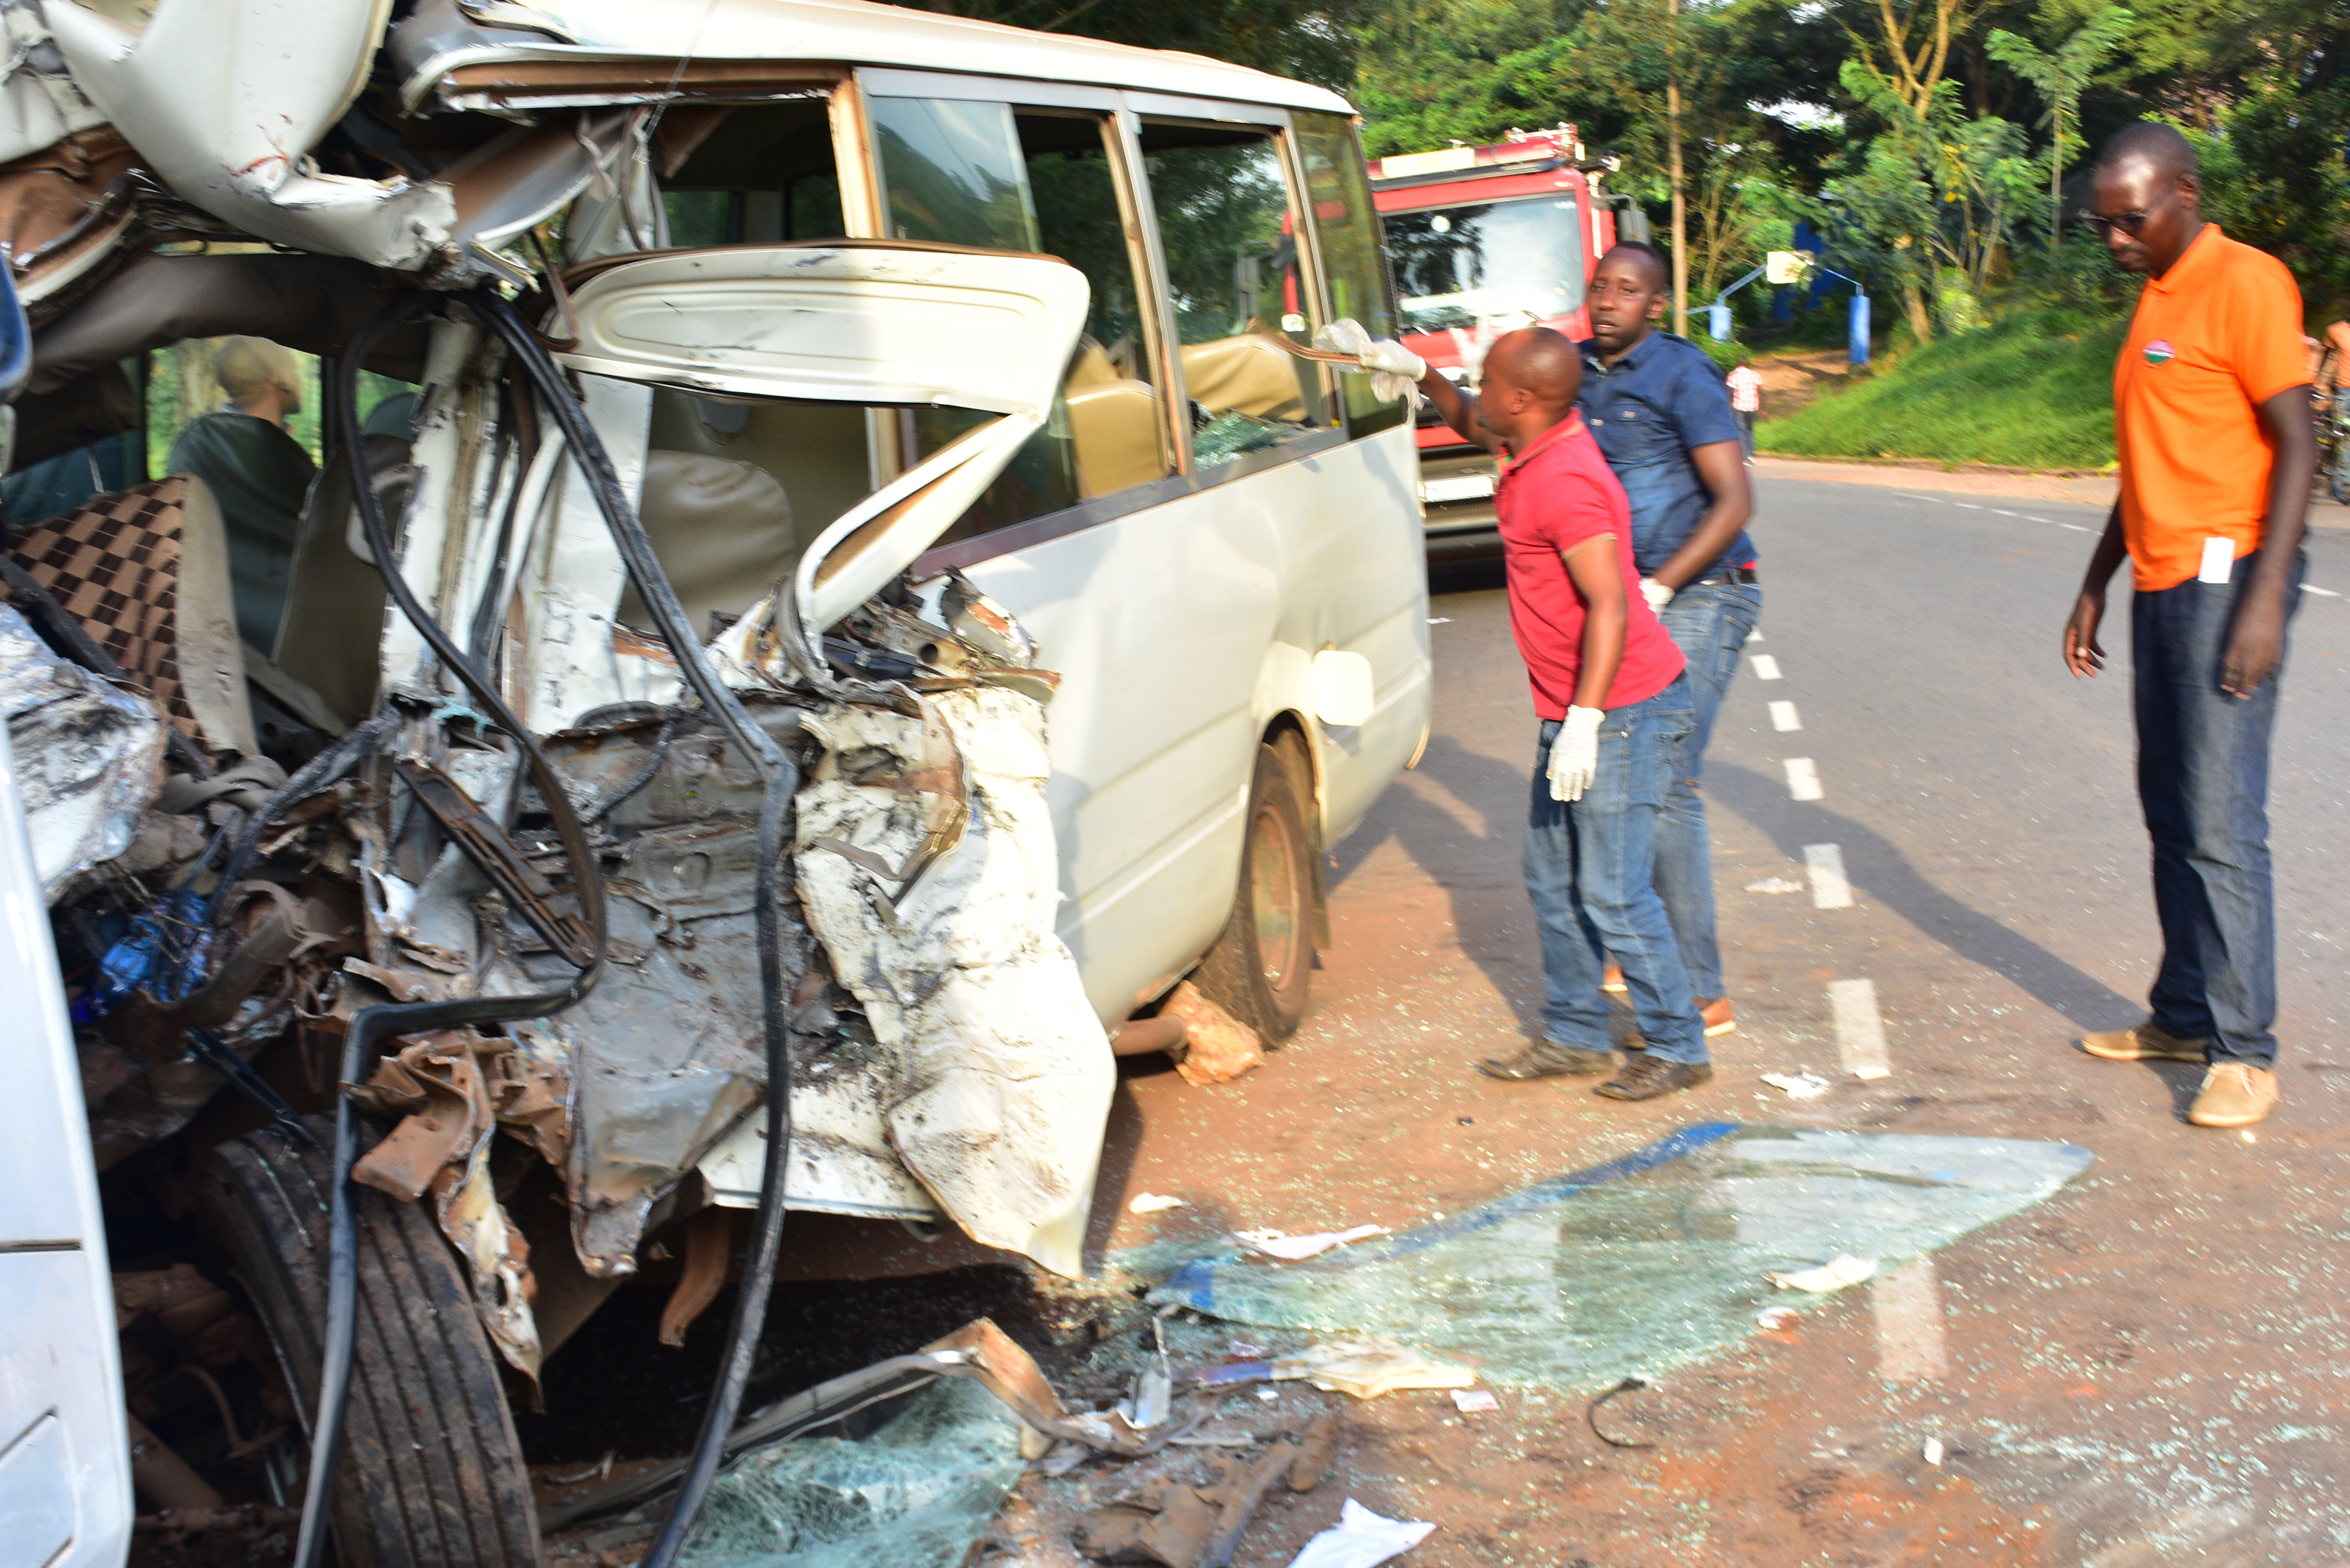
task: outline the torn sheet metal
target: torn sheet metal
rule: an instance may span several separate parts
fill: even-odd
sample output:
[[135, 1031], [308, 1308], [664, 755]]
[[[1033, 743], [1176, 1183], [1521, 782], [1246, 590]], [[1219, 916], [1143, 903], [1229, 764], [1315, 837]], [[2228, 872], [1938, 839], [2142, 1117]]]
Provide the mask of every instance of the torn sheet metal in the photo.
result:
[[[764, 1159], [759, 1117], [765, 1077], [754, 892], [761, 780], [715, 728], [694, 717], [671, 726], [656, 709], [650, 716], [548, 737], [546, 751], [615, 844], [607, 876], [610, 960], [595, 989], [579, 1004], [552, 1017], [508, 1025], [533, 1050], [573, 1064], [570, 1167], [575, 1240], [583, 1266], [598, 1278], [628, 1273], [651, 1206], [700, 1164], [724, 1205], [754, 1203]], [[890, 1084], [884, 1055], [846, 993], [817, 971], [795, 990], [794, 1141], [785, 1199], [792, 1208], [875, 1217], [935, 1218], [937, 1206], [890, 1152], [885, 1129]], [[777, 739], [796, 743], [801, 709], [768, 701], [753, 709]], [[550, 955], [523, 954], [532, 972], [550, 972]]]
[[[462, 286], [493, 279], [529, 286], [534, 265], [511, 248], [522, 234], [587, 192], [637, 189], [644, 207], [651, 178], [632, 175], [634, 111], [619, 110], [513, 131], [470, 151], [431, 179], [367, 179], [319, 172], [307, 156], [359, 97], [390, 13], [389, 0], [162, 0], [142, 30], [73, 4], [48, 6], [53, 52], [70, 71], [69, 89], [120, 131], [174, 194], [240, 231], [317, 254], [348, 257]], [[641, 249], [659, 244], [657, 222], [608, 249]], [[36, 100], [12, 85], [0, 114]], [[40, 116], [21, 114], [28, 133]]]
[[378, 1114], [405, 1114], [398, 1127], [355, 1164], [351, 1178], [409, 1202], [431, 1194], [440, 1227], [467, 1262], [479, 1314], [493, 1342], [508, 1363], [533, 1378], [538, 1376], [542, 1348], [530, 1301], [535, 1293], [526, 1242], [498, 1201], [489, 1169], [489, 1151], [501, 1117], [509, 1106], [529, 1111], [561, 1087], [546, 1083], [543, 1066], [517, 1054], [510, 1042], [454, 1029], [411, 1043], [382, 1063], [359, 1097]]
[[0, 162], [10, 162], [49, 147], [72, 135], [102, 125], [108, 117], [87, 99], [72, 80], [65, 60], [53, 41], [39, 0], [0, 0], [0, 23], [9, 54], [7, 68], [0, 77]]
[[[846, 985], [859, 1000], [889, 1066], [889, 1137], [899, 1157], [965, 1231], [984, 1243], [1019, 1251], [1066, 1275], [1081, 1272], [1084, 1232], [1115, 1075], [1112, 1057], [1070, 954], [1053, 930], [1058, 877], [1044, 790], [1049, 771], [1043, 711], [1034, 700], [1005, 689], [981, 687], [936, 694], [925, 708], [961, 757], [970, 794], [968, 824], [958, 846], [909, 887], [875, 871], [871, 858], [903, 871], [933, 829], [918, 799], [897, 782], [924, 772], [933, 745], [925, 721], [900, 713], [840, 707], [807, 720], [827, 750], [799, 798], [796, 846], [803, 907]], [[847, 856], [827, 844], [847, 844], [864, 854]]]
[[446, 183], [363, 180], [307, 171], [306, 156], [358, 97], [389, 16], [390, 0], [163, 0], [141, 31], [78, 5], [50, 5], [45, 15], [76, 83], [179, 196], [263, 239], [407, 270], [420, 269], [449, 243], [459, 220], [452, 192]]
[[166, 723], [151, 702], [115, 688], [53, 653], [14, 607], [0, 603], [0, 717], [5, 717], [30, 840], [45, 898], [52, 905], [69, 894], [87, 872], [130, 849], [143, 813], [161, 790]]

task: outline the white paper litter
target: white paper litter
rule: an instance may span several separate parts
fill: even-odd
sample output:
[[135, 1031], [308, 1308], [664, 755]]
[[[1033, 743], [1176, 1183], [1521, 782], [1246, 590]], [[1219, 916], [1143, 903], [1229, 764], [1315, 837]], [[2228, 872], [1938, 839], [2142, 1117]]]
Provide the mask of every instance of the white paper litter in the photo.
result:
[[1161, 1212], [1187, 1206], [1186, 1201], [1179, 1197], [1145, 1193], [1138, 1194], [1128, 1205], [1128, 1212], [1139, 1215]]
[[1491, 1389], [1483, 1388], [1451, 1389], [1451, 1397], [1457, 1409], [1463, 1414], [1493, 1412], [1499, 1409], [1498, 1398]]
[[1825, 1095], [1832, 1085], [1828, 1081], [1806, 1070], [1796, 1074], [1762, 1074], [1762, 1081], [1785, 1092], [1790, 1098], [1799, 1100], [1810, 1099]]
[[1943, 1461], [1946, 1452], [1944, 1443], [1939, 1438], [1929, 1438], [1922, 1446], [1921, 1457], [1928, 1465], [1939, 1466]]
[[1745, 890], [1751, 893], [1775, 895], [1799, 893], [1806, 890], [1806, 883], [1781, 877], [1772, 877], [1746, 884]]
[[1799, 1316], [1794, 1308], [1783, 1306], [1773, 1306], [1757, 1313], [1756, 1322], [1763, 1330], [1774, 1332], [1792, 1325]]
[[1341, 1231], [1294, 1237], [1272, 1229], [1236, 1232], [1235, 1239], [1253, 1251], [1286, 1261], [1298, 1261], [1318, 1255], [1336, 1247], [1377, 1235], [1388, 1234], [1386, 1227], [1367, 1224]]
[[1289, 1568], [1371, 1568], [1420, 1543], [1436, 1528], [1432, 1522], [1394, 1521], [1377, 1514], [1349, 1498], [1345, 1501], [1339, 1524], [1313, 1537], [1292, 1562]]
[[1786, 1272], [1772, 1272], [1766, 1277], [1780, 1289], [1797, 1289], [1814, 1293], [1826, 1293], [1868, 1280], [1877, 1272], [1878, 1260], [1859, 1258], [1847, 1254], [1840, 1254], [1828, 1262], [1815, 1268]]

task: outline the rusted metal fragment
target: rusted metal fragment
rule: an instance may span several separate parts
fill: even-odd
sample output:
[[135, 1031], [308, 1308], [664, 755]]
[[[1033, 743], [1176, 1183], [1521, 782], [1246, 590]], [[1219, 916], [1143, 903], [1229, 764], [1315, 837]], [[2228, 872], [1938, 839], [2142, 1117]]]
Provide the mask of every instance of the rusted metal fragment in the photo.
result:
[[593, 939], [576, 915], [555, 909], [556, 888], [515, 846], [499, 826], [459, 783], [437, 767], [404, 758], [398, 763], [399, 773], [417, 798], [505, 899], [561, 957], [576, 966], [586, 966], [593, 956]]
[[527, 1242], [498, 1202], [489, 1168], [489, 1155], [502, 1102], [540, 1100], [550, 1085], [525, 1064], [520, 1078], [514, 1077], [512, 1044], [467, 1030], [450, 1030], [411, 1043], [380, 1064], [368, 1085], [348, 1092], [378, 1114], [405, 1114], [397, 1127], [353, 1166], [352, 1179], [411, 1202], [430, 1192], [441, 1228], [467, 1262], [478, 1312], [502, 1356], [535, 1379], [542, 1359], [531, 1301], [534, 1293]]
[[422, 1196], [444, 1167], [466, 1160], [494, 1122], [494, 1113], [470, 1031], [447, 1031], [409, 1044], [381, 1063], [365, 1090], [354, 1091], [354, 1097], [379, 1114], [400, 1114], [404, 1119], [352, 1167], [352, 1179], [409, 1202]]
[[728, 1276], [734, 1218], [729, 1210], [712, 1207], [695, 1214], [686, 1224], [684, 1270], [661, 1314], [659, 1342], [672, 1348], [683, 1345], [688, 1330], [722, 1291]]

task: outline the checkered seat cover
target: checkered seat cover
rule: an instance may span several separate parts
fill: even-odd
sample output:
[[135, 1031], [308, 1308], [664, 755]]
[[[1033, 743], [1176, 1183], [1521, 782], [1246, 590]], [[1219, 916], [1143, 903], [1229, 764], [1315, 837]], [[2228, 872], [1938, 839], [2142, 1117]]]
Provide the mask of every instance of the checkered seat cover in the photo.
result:
[[198, 478], [175, 475], [94, 498], [77, 510], [43, 522], [9, 539], [8, 555], [71, 612], [184, 733], [214, 752], [256, 753], [231, 590], [224, 530], [210, 492]]

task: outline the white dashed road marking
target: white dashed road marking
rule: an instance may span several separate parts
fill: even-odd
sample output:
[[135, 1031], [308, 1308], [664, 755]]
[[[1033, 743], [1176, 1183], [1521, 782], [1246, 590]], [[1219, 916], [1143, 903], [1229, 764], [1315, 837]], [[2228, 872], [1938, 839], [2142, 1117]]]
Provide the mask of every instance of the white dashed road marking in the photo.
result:
[[2303, 591], [2318, 596], [2329, 597], [2339, 597], [2343, 596], [2337, 592], [2314, 586], [2304, 584]]
[[1869, 1287], [1879, 1352], [1879, 1376], [1888, 1383], [1910, 1383], [1947, 1378], [1950, 1372], [1944, 1311], [1936, 1268], [1930, 1256], [1922, 1256], [1877, 1279]]
[[1873, 981], [1866, 979], [1831, 981], [1827, 989], [1840, 1056], [1845, 1066], [1856, 1078], [1866, 1080], [1889, 1076], [1891, 1072]]
[[1805, 757], [1786, 759], [1783, 763], [1791, 797], [1797, 801], [1818, 801], [1824, 798], [1824, 791], [1814, 760]]
[[1951, 501], [1948, 504], [1968, 510], [1986, 510], [1986, 508], [1963, 502]]
[[1782, 679], [1782, 672], [1774, 657], [1768, 654], [1755, 654], [1751, 657], [1756, 678], [1762, 680], [1776, 680]]
[[1847, 909], [1853, 906], [1854, 900], [1839, 847], [1836, 844], [1805, 845], [1804, 852], [1814, 908], [1822, 909]]
[[1769, 711], [1774, 729], [1783, 732], [1801, 730], [1803, 727], [1795, 702], [1784, 701], [1774, 701], [1768, 703]]
[[2073, 531], [2086, 532], [2094, 531], [2081, 524], [2066, 522], [2059, 524], [2063, 527]]

